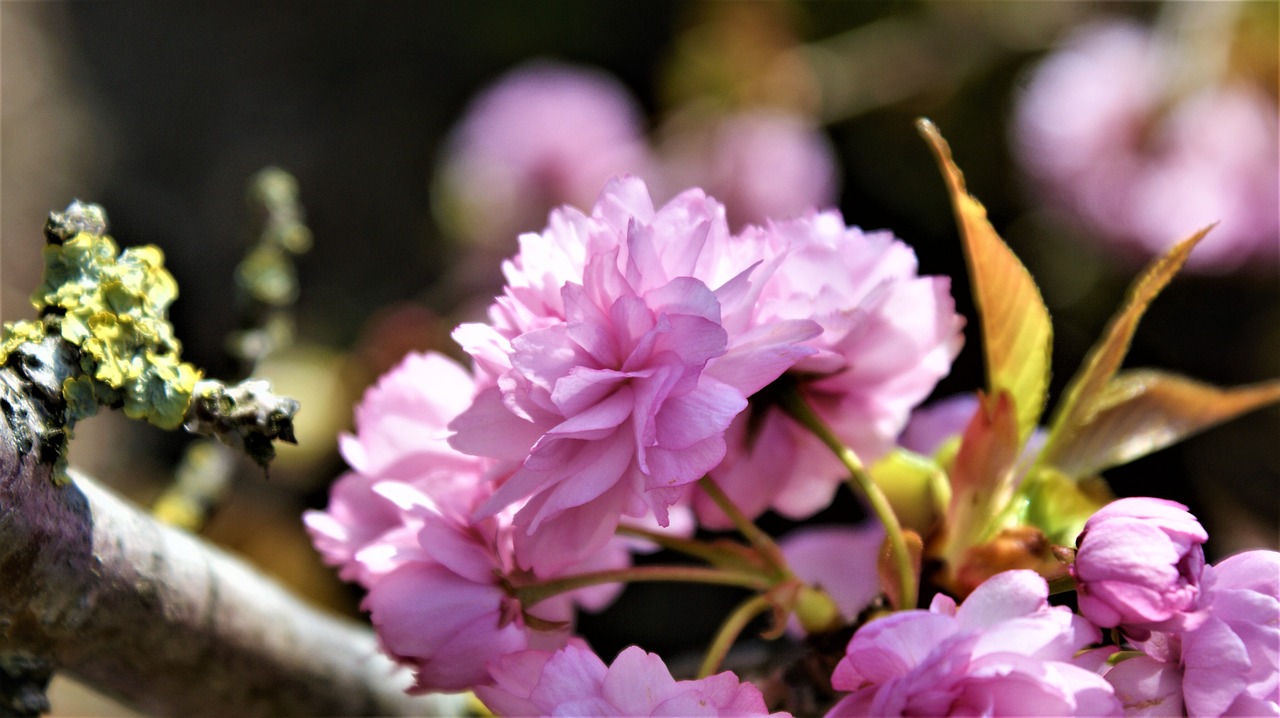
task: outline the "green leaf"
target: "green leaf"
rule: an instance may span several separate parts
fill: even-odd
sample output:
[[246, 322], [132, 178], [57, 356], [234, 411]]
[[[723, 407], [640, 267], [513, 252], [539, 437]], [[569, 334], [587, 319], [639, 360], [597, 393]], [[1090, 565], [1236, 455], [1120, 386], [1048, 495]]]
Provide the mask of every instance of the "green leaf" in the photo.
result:
[[1019, 442], [1025, 442], [1037, 425], [1044, 410], [1049, 383], [1052, 328], [1050, 317], [1037, 287], [1030, 274], [992, 227], [982, 204], [967, 192], [962, 174], [953, 161], [949, 147], [933, 123], [921, 118], [916, 127], [929, 143], [944, 174], [961, 234], [981, 328], [986, 362], [988, 392], [993, 395], [1008, 391], [1016, 407]]
[[1097, 401], [1119, 369], [1126, 355], [1138, 324], [1150, 304], [1184, 265], [1191, 251], [1210, 230], [1212, 226], [1204, 228], [1180, 242], [1146, 268], [1131, 286], [1126, 300], [1069, 384], [1053, 421], [1048, 438], [1039, 458], [1041, 464], [1058, 465], [1058, 458], [1063, 448], [1091, 419]]
[[1077, 477], [1091, 475], [1110, 467], [1120, 465], [1154, 452], [1198, 432], [1263, 406], [1280, 401], [1280, 380], [1227, 389], [1217, 387], [1180, 376], [1153, 370], [1133, 370], [1119, 373], [1094, 400], [1092, 413], [1058, 447], [1053, 465], [1068, 476]]
[[941, 466], [930, 458], [899, 448], [889, 453], [868, 468], [868, 474], [885, 495], [903, 527], [913, 530], [926, 537], [945, 514], [951, 498], [951, 489], [945, 472]]
[[1052, 544], [1060, 546], [1073, 546], [1086, 521], [1098, 510], [1115, 498], [1107, 484], [1101, 477], [1088, 477], [1080, 480], [1070, 477], [1051, 467], [1040, 467], [1025, 478], [1018, 492], [1026, 495], [1024, 522], [1038, 527]]

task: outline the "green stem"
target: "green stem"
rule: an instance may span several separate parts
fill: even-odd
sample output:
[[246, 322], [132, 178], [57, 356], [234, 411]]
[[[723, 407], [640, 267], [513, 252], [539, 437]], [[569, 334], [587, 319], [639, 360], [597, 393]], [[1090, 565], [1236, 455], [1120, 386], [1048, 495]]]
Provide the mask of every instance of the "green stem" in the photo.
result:
[[621, 523], [616, 530], [617, 534], [643, 539], [651, 542], [661, 548], [678, 552], [688, 556], [703, 560], [717, 566], [723, 559], [724, 552], [707, 542], [693, 539], [687, 539], [648, 529]]
[[770, 608], [770, 603], [764, 595], [757, 595], [740, 604], [725, 620], [710, 646], [697, 674], [697, 679], [703, 679], [717, 671], [732, 645], [751, 620]]
[[875, 514], [881, 521], [885, 529], [899, 577], [900, 601], [899, 609], [910, 609], [916, 607], [918, 586], [914, 567], [901, 526], [886, 496], [870, 477], [856, 453], [844, 444], [806, 402], [798, 390], [792, 389], [782, 399], [782, 406], [792, 417], [829, 447], [849, 472], [851, 485], [865, 496]]
[[1067, 574], [1052, 579], [1048, 581], [1049, 591], [1050, 595], [1056, 595], [1076, 590], [1076, 583], [1074, 578], [1071, 574]]
[[720, 569], [694, 566], [640, 566], [623, 569], [598, 571], [514, 586], [515, 596], [526, 609], [552, 596], [590, 586], [613, 583], [646, 582], [683, 582], [735, 586], [760, 591], [768, 590], [770, 583], [765, 577], [743, 571], [728, 571]]
[[698, 480], [697, 485], [733, 523], [735, 527], [773, 568], [785, 575], [790, 573], [780, 548], [772, 538], [756, 526], [729, 498], [710, 476], [704, 476]]

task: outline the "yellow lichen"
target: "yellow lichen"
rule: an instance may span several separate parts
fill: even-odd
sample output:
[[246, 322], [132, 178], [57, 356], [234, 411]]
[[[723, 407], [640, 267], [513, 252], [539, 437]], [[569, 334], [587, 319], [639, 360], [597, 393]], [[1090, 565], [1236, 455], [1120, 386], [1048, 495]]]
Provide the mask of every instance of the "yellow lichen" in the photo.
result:
[[[179, 427], [191, 400], [192, 390], [202, 374], [191, 365], [180, 361], [180, 345], [167, 318], [167, 309], [177, 295], [177, 284], [163, 265], [163, 252], [154, 246], [131, 247], [120, 254], [111, 237], [82, 231], [66, 241], [44, 247], [45, 278], [31, 299], [48, 323], [56, 323], [63, 338], [80, 348], [83, 376], [64, 383], [63, 393], [68, 405], [68, 426], [95, 411], [98, 404], [121, 406], [129, 417], [144, 418], [163, 429]], [[44, 336], [44, 323], [21, 322], [5, 329], [3, 349], [6, 353], [24, 341]]]
[[45, 327], [42, 322], [33, 322], [24, 320], [5, 324], [0, 335], [0, 366], [6, 362], [10, 353], [19, 346], [27, 342], [38, 343], [46, 336]]

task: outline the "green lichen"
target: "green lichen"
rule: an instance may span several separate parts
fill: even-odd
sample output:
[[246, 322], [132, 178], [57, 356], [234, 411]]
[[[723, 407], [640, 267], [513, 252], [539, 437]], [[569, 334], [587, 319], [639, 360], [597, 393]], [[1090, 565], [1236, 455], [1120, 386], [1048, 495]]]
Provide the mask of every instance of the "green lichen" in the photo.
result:
[[47, 334], [59, 334], [70, 344], [79, 348], [81, 376], [68, 379], [63, 386], [67, 429], [102, 405], [120, 407], [132, 418], [145, 419], [161, 428], [172, 429], [181, 426], [200, 372], [180, 359], [180, 345], [167, 318], [168, 307], [177, 296], [177, 284], [163, 265], [163, 253], [154, 246], [133, 247], [120, 252], [114, 241], [105, 234], [105, 218], [98, 207], [76, 203], [62, 215], [52, 216], [46, 234], [50, 242], [44, 249], [45, 277], [30, 300], [42, 319], [6, 324], [0, 344], [0, 361], [7, 361], [11, 353], [24, 343], [40, 341]]
[[0, 331], [0, 367], [8, 362], [10, 355], [20, 346], [26, 343], [37, 343], [44, 339], [46, 335], [44, 322], [35, 322], [23, 320], [11, 323], [5, 323]]
[[150, 245], [120, 250], [106, 232], [106, 215], [100, 207], [75, 201], [65, 212], [51, 214], [45, 228], [45, 277], [31, 299], [40, 319], [6, 324], [0, 337], [0, 363], [19, 374], [44, 398], [50, 410], [61, 413], [61, 424], [52, 428], [40, 455], [55, 463], [54, 480], [66, 482], [66, 443], [78, 421], [95, 414], [102, 407], [122, 409], [126, 415], [170, 430], [186, 424], [189, 431], [214, 435], [227, 444], [240, 448], [265, 467], [274, 454], [274, 440], [294, 442], [292, 419], [298, 408], [297, 401], [273, 395], [267, 382], [246, 382], [230, 387], [216, 381], [203, 380], [201, 371], [180, 359], [181, 348], [166, 311], [177, 296], [177, 283], [164, 267], [162, 251]]
[[87, 401], [91, 396], [98, 404], [121, 405], [129, 417], [144, 419], [166, 430], [181, 426], [195, 384], [201, 375], [192, 365], [180, 361], [180, 345], [167, 318], [167, 309], [177, 295], [177, 284], [163, 265], [163, 253], [154, 246], [133, 247], [120, 252], [110, 236], [82, 231], [63, 242], [44, 247], [45, 279], [31, 299], [44, 316], [58, 316], [62, 338], [81, 348], [81, 368], [86, 375], [64, 385], [64, 397], [68, 402], [68, 425], [91, 412]]

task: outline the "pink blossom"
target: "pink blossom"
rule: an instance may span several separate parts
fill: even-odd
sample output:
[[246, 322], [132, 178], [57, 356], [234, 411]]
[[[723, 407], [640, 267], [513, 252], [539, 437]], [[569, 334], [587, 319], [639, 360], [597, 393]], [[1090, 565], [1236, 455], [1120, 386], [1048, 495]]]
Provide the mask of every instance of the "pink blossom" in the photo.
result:
[[516, 516], [516, 551], [520, 565], [544, 576], [593, 553], [612, 535], [620, 516], [652, 515], [665, 526], [667, 508], [681, 497], [683, 486], [698, 479], [721, 461], [725, 452], [724, 430], [746, 406], [746, 398], [812, 350], [801, 344], [820, 330], [811, 320], [784, 318], [765, 326], [736, 327], [729, 319], [750, 314], [761, 254], [730, 245], [722, 207], [698, 191], [685, 192], [655, 212], [643, 182], [628, 177], [607, 184], [590, 217], [569, 208], [554, 214], [544, 234], [522, 238], [522, 252], [504, 267], [509, 286], [490, 309], [490, 325], [462, 325], [454, 335], [494, 383], [452, 424], [454, 448], [517, 466], [480, 511], [482, 517], [528, 497]]
[[[534, 578], [515, 567], [511, 509], [477, 521], [470, 520], [475, 507], [492, 493], [492, 485], [478, 480], [473, 483], [473, 499], [450, 503], [448, 495], [438, 500], [398, 481], [378, 483], [374, 490], [396, 505], [407, 524], [419, 526], [413, 547], [391, 571], [374, 581], [364, 602], [385, 651], [415, 669], [415, 690], [461, 690], [489, 681], [488, 667], [499, 657], [529, 648], [553, 649], [563, 645], [570, 635], [576, 606], [589, 610], [603, 609], [621, 592], [618, 584], [601, 584], [550, 597], [531, 606], [522, 605], [510, 587]], [[630, 561], [626, 543], [620, 537], [578, 563], [564, 567], [567, 574], [626, 568]]]
[[651, 164], [640, 111], [631, 95], [616, 79], [600, 71], [545, 61], [532, 61], [505, 74], [473, 100], [449, 140], [435, 187], [442, 220], [473, 241], [503, 246], [520, 232], [537, 229], [544, 221], [548, 210], [564, 203], [586, 206], [610, 176], [627, 172], [643, 173]]
[[327, 562], [340, 567], [340, 577], [368, 586], [417, 552], [417, 534], [422, 525], [376, 489], [380, 483], [395, 482], [446, 500], [465, 502], [482, 482], [483, 461], [453, 450], [447, 443], [447, 423], [469, 405], [475, 390], [471, 376], [454, 362], [436, 353], [410, 354], [368, 390], [355, 412], [356, 434], [340, 436], [340, 450], [352, 469], [335, 482], [327, 511], [307, 511], [303, 519], [316, 547]]
[[405, 562], [373, 584], [362, 606], [369, 614], [384, 650], [400, 661], [415, 667], [416, 691], [461, 690], [489, 681], [489, 663], [503, 656], [533, 647], [556, 648], [569, 638], [567, 627], [573, 616], [571, 603], [561, 596], [527, 610], [543, 621], [562, 624], [560, 630], [537, 630], [526, 620], [526, 608], [505, 590], [502, 579], [512, 571], [509, 518], [492, 517], [471, 525], [467, 517], [431, 504], [426, 500], [404, 509], [417, 512], [422, 524], [418, 546], [425, 555], [421, 560]]
[[[343, 437], [342, 450], [353, 469], [335, 483], [327, 512], [308, 512], [304, 519], [318, 549], [328, 562], [341, 566], [342, 577], [360, 582], [369, 592], [365, 604], [385, 651], [415, 669], [418, 690], [461, 690], [488, 680], [488, 662], [503, 655], [533, 647], [554, 648], [566, 641], [576, 605], [593, 610], [609, 604], [620, 590], [617, 585], [601, 585], [550, 598], [531, 607], [520, 606], [504, 582], [527, 579], [513, 564], [512, 510], [473, 523], [470, 516], [494, 491], [488, 474], [502, 469], [497, 463], [459, 453], [447, 444], [447, 424], [469, 405], [476, 390], [472, 377], [454, 362], [436, 354], [410, 355], [368, 391], [356, 412], [357, 435]], [[622, 568], [630, 564], [626, 544], [617, 539], [568, 569], [577, 572]], [[527, 615], [542, 621], [531, 626]]]
[[[471, 376], [452, 361], [436, 354], [410, 354], [366, 393], [356, 412], [357, 435], [342, 437], [342, 451], [353, 469], [335, 483], [327, 512], [308, 512], [304, 518], [316, 546], [328, 562], [342, 565], [340, 576], [358, 581], [370, 591], [364, 602], [386, 652], [415, 668], [417, 690], [460, 690], [488, 679], [486, 664], [493, 658], [537, 644], [559, 645], [568, 637], [565, 630], [535, 637], [517, 606], [498, 582], [509, 570], [510, 516], [469, 525], [469, 515], [492, 491], [484, 476], [489, 464], [451, 449], [447, 442], [447, 424], [470, 403], [475, 390]], [[567, 621], [573, 617], [568, 599], [542, 607], [548, 620]]]
[[1094, 514], [1087, 522], [1078, 540], [1079, 549], [1071, 571], [1076, 580], [1081, 614], [1100, 627], [1119, 627], [1136, 640], [1144, 640], [1151, 630], [1170, 631], [1193, 627], [1203, 616], [1198, 606], [1204, 558], [1201, 546], [1208, 537], [1203, 528], [1183, 505], [1170, 501], [1151, 498], [1129, 498], [1112, 502]]
[[[1107, 681], [1113, 685], [1117, 697], [1124, 707], [1126, 716], [1183, 716], [1182, 675], [1177, 665], [1163, 662], [1146, 655], [1138, 655], [1118, 661], [1114, 666], [1103, 666], [1103, 673]], [[1093, 654], [1104, 649], [1096, 649]]]
[[998, 574], [979, 586], [959, 608], [945, 595], [936, 596], [929, 610], [900, 611], [864, 625], [852, 638], [832, 677], [833, 688], [854, 691], [835, 706], [828, 716], [880, 715], [1081, 715], [1085, 716], [1120, 715], [1120, 707], [1110, 685], [1101, 676], [1070, 662], [1078, 650], [1101, 639], [1097, 629], [1064, 607], [1050, 607], [1047, 602], [1048, 588], [1043, 578], [1031, 571], [1011, 571]]
[[1209, 617], [1199, 626], [1181, 635], [1181, 664], [1183, 668], [1183, 697], [1190, 715], [1280, 715], [1280, 553], [1259, 550], [1238, 554], [1205, 569], [1204, 583]]
[[722, 116], [677, 118], [659, 147], [664, 162], [661, 177], [664, 186], [674, 188], [699, 186], [725, 203], [731, 228], [737, 230], [749, 224], [763, 224], [767, 221], [799, 216], [815, 209], [831, 207], [837, 198], [838, 171], [831, 143], [812, 122], [803, 117], [777, 111], [759, 110]]
[[[1100, 669], [1126, 707], [1126, 715], [1177, 715], [1230, 715], [1249, 716], [1280, 715], [1280, 554], [1270, 551], [1250, 551], [1229, 558], [1204, 570], [1199, 603], [1207, 615], [1201, 623], [1185, 631], [1157, 632], [1135, 646], [1146, 653], [1121, 660], [1112, 667], [1102, 664]], [[1102, 654], [1102, 648], [1085, 654]]]
[[[939, 379], [946, 375], [962, 343], [963, 319], [955, 313], [947, 277], [918, 277], [914, 251], [887, 231], [867, 232], [846, 225], [839, 212], [828, 211], [744, 231], [741, 244], [767, 248], [776, 267], [765, 280], [745, 325], [766, 326], [784, 319], [812, 318], [824, 331], [806, 344], [816, 351], [790, 368], [804, 398], [835, 433], [867, 463], [874, 461], [890, 449], [914, 407], [928, 396]], [[793, 518], [804, 518], [827, 506], [846, 472], [826, 447], [807, 430], [765, 402], [738, 418], [730, 431], [730, 453], [712, 476], [749, 517], [771, 508]], [[727, 527], [727, 520], [702, 496], [695, 501], [702, 521], [712, 526]]]
[[[385, 651], [400, 661], [414, 667], [418, 691], [462, 690], [490, 681], [489, 668], [502, 656], [528, 649], [554, 650], [569, 640], [576, 606], [593, 612], [608, 606], [622, 590], [619, 584], [601, 584], [553, 596], [530, 606], [521, 604], [510, 586], [535, 579], [514, 565], [512, 509], [474, 522], [469, 518], [474, 501], [460, 511], [440, 504], [399, 484], [385, 483], [377, 487], [422, 527], [416, 537], [416, 554], [373, 583], [364, 604]], [[585, 559], [565, 567], [564, 575], [625, 568], [630, 564], [627, 542], [617, 537]], [[481, 499], [489, 495], [489, 484], [476, 484]]]
[[1140, 260], [1160, 253], [1193, 231], [1213, 222], [1221, 222], [1190, 257], [1188, 268], [1219, 272], [1252, 267], [1274, 272], [1278, 262], [1276, 238], [1280, 228], [1280, 176], [1276, 102], [1263, 89], [1240, 77], [1214, 85], [1190, 85], [1175, 69], [1186, 66], [1188, 49], [1135, 23], [1115, 22], [1082, 27], [1035, 70], [1017, 111], [1014, 142], [1017, 156], [1044, 188], [1044, 197], [1085, 226], [1087, 236], [1100, 236], [1113, 249]]
[[743, 683], [729, 671], [699, 680], [675, 681], [660, 657], [633, 646], [622, 651], [608, 667], [584, 645], [573, 643], [556, 652], [528, 651], [503, 657], [494, 668], [494, 685], [477, 687], [476, 692], [487, 707], [498, 715], [517, 716], [550, 715], [577, 716], [701, 716], [768, 715], [761, 692], [749, 683]]

